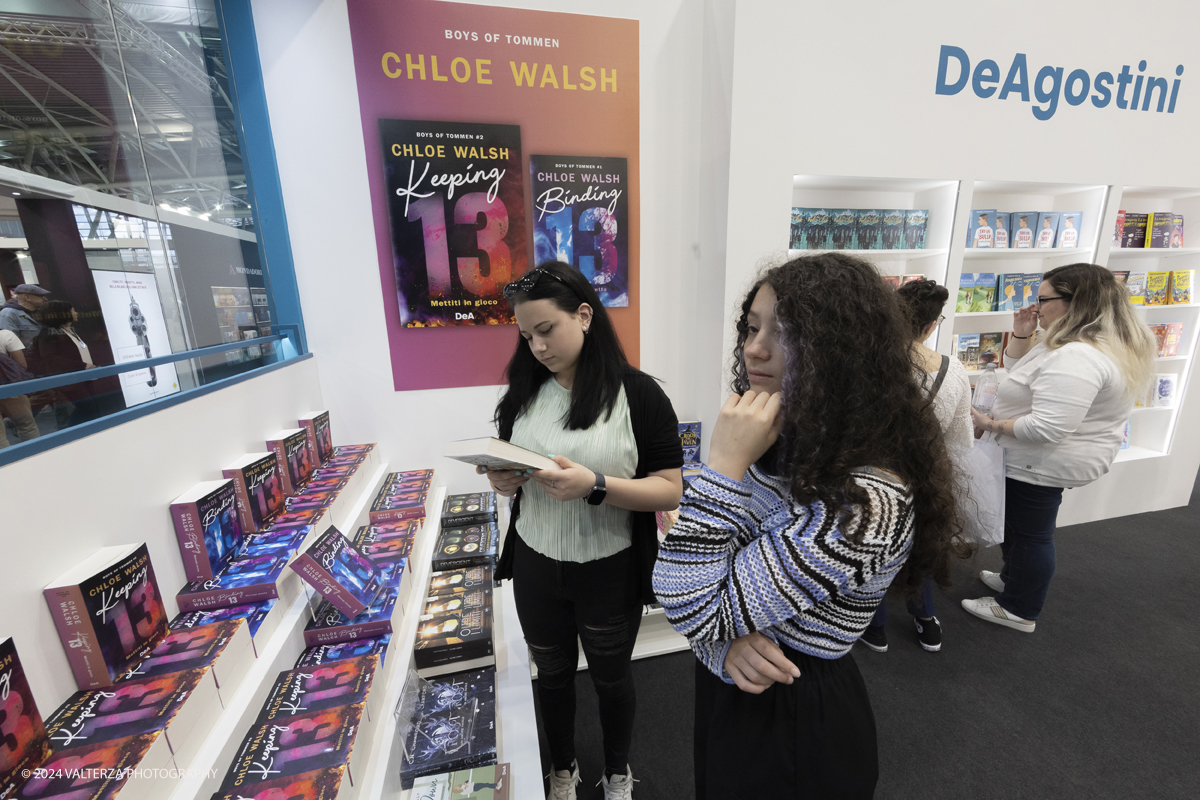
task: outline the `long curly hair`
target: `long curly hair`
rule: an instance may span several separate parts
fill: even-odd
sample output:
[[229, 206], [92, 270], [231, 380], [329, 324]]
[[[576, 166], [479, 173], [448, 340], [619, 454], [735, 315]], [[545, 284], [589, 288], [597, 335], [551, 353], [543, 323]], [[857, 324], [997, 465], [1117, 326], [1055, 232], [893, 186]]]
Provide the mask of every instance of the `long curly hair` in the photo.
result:
[[751, 287], [741, 307], [733, 365], [732, 390], [741, 393], [750, 388], [743, 353], [748, 336], [748, 314], [759, 288], [768, 284], [777, 296], [775, 312], [785, 359], [781, 435], [775, 449], [773, 470], [788, 480], [793, 497], [802, 504], [818, 500], [847, 514], [867, 501], [866, 492], [854, 482], [850, 472], [866, 466], [887, 470], [899, 476], [911, 491], [916, 527], [911, 555], [892, 585], [909, 596], [916, 596], [926, 576], [948, 587], [950, 556], [967, 557], [973, 549], [961, 539], [962, 523], [953, 488], [952, 469], [933, 408], [918, 382], [910, 350], [912, 325], [895, 295], [871, 264], [838, 252], [796, 258], [766, 271]]

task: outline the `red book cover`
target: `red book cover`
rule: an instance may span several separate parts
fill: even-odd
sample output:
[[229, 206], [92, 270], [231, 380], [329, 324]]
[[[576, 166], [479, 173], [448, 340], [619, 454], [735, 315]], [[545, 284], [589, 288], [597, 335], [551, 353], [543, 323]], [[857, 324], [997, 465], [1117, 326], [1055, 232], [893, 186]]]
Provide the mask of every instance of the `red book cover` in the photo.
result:
[[0, 798], [11, 797], [16, 788], [25, 782], [22, 771], [38, 767], [50, 753], [50, 746], [46, 730], [15, 648], [14, 640], [10, 638], [0, 644], [0, 733], [4, 734], [0, 740]]
[[327, 410], [301, 415], [298, 421], [299, 426], [306, 431], [306, 439], [314, 465], [324, 465], [333, 454], [334, 450], [332, 443], [329, 412]]
[[312, 545], [295, 559], [290, 566], [318, 591], [321, 597], [348, 617], [354, 617], [366, 610], [380, 593], [383, 583], [379, 569], [335, 528], [331, 526]]
[[308, 447], [306, 432], [302, 427], [278, 432], [266, 440], [267, 449], [275, 454], [280, 470], [284, 493], [288, 495], [294, 494], [304, 487], [312, 478], [314, 467], [312, 456]]

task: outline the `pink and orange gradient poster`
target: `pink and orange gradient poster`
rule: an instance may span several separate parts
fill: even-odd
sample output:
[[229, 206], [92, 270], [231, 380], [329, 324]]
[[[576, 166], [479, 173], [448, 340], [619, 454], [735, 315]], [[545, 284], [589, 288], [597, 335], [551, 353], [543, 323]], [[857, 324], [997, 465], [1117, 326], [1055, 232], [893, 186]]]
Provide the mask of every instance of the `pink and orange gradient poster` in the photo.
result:
[[425, 0], [349, 0], [348, 6], [392, 371], [396, 391], [498, 384], [520, 338], [501, 288], [534, 265], [529, 159], [531, 154], [571, 154], [578, 157], [626, 159], [628, 305], [608, 310], [631, 362], [639, 362], [639, 48], [638, 21]]

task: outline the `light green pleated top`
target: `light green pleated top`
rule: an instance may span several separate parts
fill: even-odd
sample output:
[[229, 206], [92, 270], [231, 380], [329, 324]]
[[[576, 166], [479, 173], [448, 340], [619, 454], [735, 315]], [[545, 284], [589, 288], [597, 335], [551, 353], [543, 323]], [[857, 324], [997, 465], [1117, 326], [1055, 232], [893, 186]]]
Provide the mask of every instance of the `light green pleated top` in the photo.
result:
[[[544, 383], [531, 406], [514, 423], [511, 441], [515, 444], [545, 454], [561, 455], [607, 477], [633, 478], [636, 472], [637, 448], [632, 429], [627, 399], [623, 387], [607, 420], [603, 413], [591, 427], [585, 430], [568, 430], [564, 427], [572, 394], [552, 377]], [[582, 499], [562, 502], [550, 498], [536, 481], [530, 480], [523, 486], [517, 530], [522, 539], [534, 550], [555, 560], [582, 563], [613, 555], [631, 545], [630, 511], [603, 503], [594, 507]]]

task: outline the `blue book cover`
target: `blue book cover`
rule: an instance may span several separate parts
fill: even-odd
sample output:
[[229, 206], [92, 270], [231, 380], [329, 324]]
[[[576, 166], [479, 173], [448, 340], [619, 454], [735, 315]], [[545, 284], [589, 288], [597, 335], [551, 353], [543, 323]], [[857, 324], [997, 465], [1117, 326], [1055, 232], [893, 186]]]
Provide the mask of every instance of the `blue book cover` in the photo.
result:
[[882, 218], [880, 238], [881, 249], [890, 250], [905, 249], [905, 219], [906, 211], [902, 209], [896, 210], [886, 210], [882, 212]]
[[833, 213], [829, 209], [823, 208], [810, 208], [805, 210], [803, 249], [815, 250], [820, 249], [833, 249], [831, 237]]
[[1061, 212], [1058, 224], [1058, 233], [1056, 247], [1063, 248], [1077, 248], [1082, 247], [1082, 212]]
[[1039, 212], [1033, 211], [1019, 211], [1009, 213], [1010, 222], [1009, 245], [1011, 249], [1034, 249], [1036, 241]]
[[678, 428], [681, 445], [683, 452], [683, 459], [685, 463], [700, 461], [701, 438], [701, 423], [697, 421], [678, 422]]
[[1020, 273], [1005, 273], [1000, 276], [998, 286], [1000, 291], [997, 296], [996, 305], [998, 311], [1014, 311], [1024, 307], [1024, 275]]
[[994, 242], [993, 247], [997, 249], [1008, 249], [1010, 246], [1010, 235], [1009, 237], [1011, 215], [1007, 212], [1001, 212], [997, 211], [995, 214], [994, 237]]
[[791, 210], [789, 240], [789, 249], [804, 249], [803, 239], [804, 240], [805, 215], [806, 208], [794, 207]]
[[1039, 212], [1035, 235], [1035, 248], [1052, 248], [1056, 245], [1059, 217], [1059, 212]]
[[211, 580], [188, 583], [175, 597], [180, 611], [185, 612], [224, 608], [274, 599], [278, 597], [278, 581], [288, 562], [287, 557], [253, 557], [244, 561], [236, 559], [228, 564]]
[[958, 293], [956, 300], [956, 313], [965, 313], [969, 312], [972, 303], [976, 277], [976, 273], [967, 273], [963, 272], [960, 276]]
[[330, 526], [320, 537], [291, 563], [291, 567], [316, 589], [323, 599], [331, 603], [347, 616], [355, 616], [369, 607], [379, 594], [383, 585], [378, 566], [348, 541], [335, 526]]
[[383, 665], [387, 648], [390, 643], [391, 634], [382, 636], [329, 645], [321, 645], [305, 649], [295, 664], [294, 669], [312, 667], [367, 655], [375, 654], [379, 656], [381, 665]]
[[957, 356], [967, 371], [977, 371], [979, 367], [980, 334], [956, 334], [955, 339], [955, 350]]
[[401, 785], [408, 790], [417, 777], [496, 763], [495, 670], [488, 668], [434, 678], [419, 690], [415, 724], [407, 731], [403, 748], [406, 755], [401, 764]]
[[884, 210], [876, 209], [862, 209], [858, 211], [856, 226], [856, 242], [855, 249], [866, 250], [877, 250], [882, 249], [882, 231]]
[[968, 230], [968, 236], [966, 246], [975, 249], [994, 248], [994, 234], [996, 209], [974, 209], [970, 211]]
[[927, 209], [914, 209], [905, 212], [905, 238], [903, 249], [924, 249], [929, 213]]
[[605, 307], [625, 307], [629, 305], [629, 194], [627, 159], [618, 157], [539, 155], [529, 156], [531, 184], [535, 265], [550, 261], [561, 261], [578, 269], [593, 286]]
[[832, 218], [831, 230], [832, 248], [838, 250], [855, 249], [857, 220], [858, 213], [857, 209], [839, 209], [833, 213]]
[[322, 601], [304, 631], [305, 646], [311, 647], [322, 644], [330, 644], [353, 641], [392, 633], [392, 620], [399, 594], [399, 585], [385, 587], [371, 605], [358, 615], [348, 618], [327, 601]]
[[253, 603], [249, 603], [231, 607], [181, 613], [169, 623], [171, 631], [204, 626], [228, 620], [246, 619], [250, 635], [254, 637], [276, 603], [275, 599]]
[[1026, 273], [1023, 277], [1023, 307], [1037, 304], [1037, 298], [1040, 285], [1042, 281], [1042, 273]]

